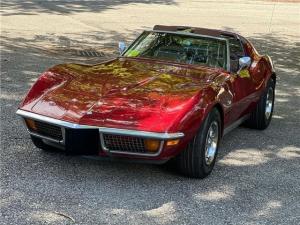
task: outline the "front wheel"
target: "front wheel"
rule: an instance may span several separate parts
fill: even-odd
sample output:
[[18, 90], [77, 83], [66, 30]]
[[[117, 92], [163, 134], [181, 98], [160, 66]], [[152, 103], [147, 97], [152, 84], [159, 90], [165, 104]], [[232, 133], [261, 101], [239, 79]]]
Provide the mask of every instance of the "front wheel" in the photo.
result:
[[205, 119], [198, 132], [195, 136], [190, 142], [185, 150], [178, 156], [177, 160], [179, 169], [181, 173], [189, 177], [200, 178], [204, 178], [210, 174], [213, 169], [215, 163], [218, 150], [219, 142], [221, 138], [221, 117], [219, 112], [215, 107]]

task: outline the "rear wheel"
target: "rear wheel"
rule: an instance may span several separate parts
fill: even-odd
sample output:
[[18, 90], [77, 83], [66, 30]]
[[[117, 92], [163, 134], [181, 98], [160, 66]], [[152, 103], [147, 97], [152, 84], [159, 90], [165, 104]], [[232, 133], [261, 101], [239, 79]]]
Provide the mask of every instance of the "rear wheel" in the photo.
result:
[[255, 109], [251, 114], [250, 118], [244, 123], [247, 127], [261, 130], [266, 129], [269, 125], [271, 121], [273, 113], [275, 94], [275, 83], [273, 79], [270, 79], [269, 81], [266, 89], [259, 101]]
[[221, 136], [221, 118], [220, 114], [218, 110], [214, 108], [209, 114], [201, 126], [198, 132], [194, 138], [190, 142], [185, 150], [178, 156], [177, 161], [180, 172], [185, 175], [190, 177], [199, 178], [203, 178], [209, 175], [213, 169], [215, 163], [218, 150], [219, 143]]

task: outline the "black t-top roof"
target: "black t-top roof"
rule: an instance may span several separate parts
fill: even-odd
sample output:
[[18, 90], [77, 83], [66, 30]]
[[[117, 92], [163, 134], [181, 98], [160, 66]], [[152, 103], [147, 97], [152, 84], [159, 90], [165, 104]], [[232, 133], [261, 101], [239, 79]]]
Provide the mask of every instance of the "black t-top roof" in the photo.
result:
[[220, 37], [229, 36], [234, 37], [238, 37], [239, 35], [235, 33], [227, 31], [220, 30], [214, 29], [202, 28], [186, 26], [171, 26], [159, 25], [155, 25], [153, 28], [153, 30], [166, 31], [175, 32], [186, 31], [195, 34], [211, 36]]

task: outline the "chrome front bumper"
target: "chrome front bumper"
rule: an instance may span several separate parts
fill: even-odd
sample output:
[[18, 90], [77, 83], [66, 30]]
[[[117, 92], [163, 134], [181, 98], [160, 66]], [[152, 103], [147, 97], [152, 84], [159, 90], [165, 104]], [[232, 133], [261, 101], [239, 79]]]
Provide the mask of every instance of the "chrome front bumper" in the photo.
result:
[[[45, 116], [22, 110], [19, 110], [15, 113], [23, 118], [28, 118], [39, 121], [54, 125], [61, 127], [63, 136], [63, 140], [56, 140], [52, 138], [28, 131], [31, 135], [36, 136], [40, 138], [57, 144], [64, 145], [65, 143], [65, 128], [74, 129], [98, 129], [99, 133], [100, 142], [102, 150], [108, 153], [122, 154], [127, 155], [146, 156], [150, 156], [152, 157], [160, 155], [166, 140], [179, 139], [185, 136], [182, 132], [174, 133], [165, 133], [142, 131], [132, 130], [103, 127], [84, 125], [69, 122], [60, 120]], [[144, 153], [128, 152], [111, 150], [106, 147], [104, 141], [103, 134], [109, 134], [118, 135], [131, 136], [143, 138], [156, 139], [161, 140], [161, 143], [159, 149], [156, 153]]]

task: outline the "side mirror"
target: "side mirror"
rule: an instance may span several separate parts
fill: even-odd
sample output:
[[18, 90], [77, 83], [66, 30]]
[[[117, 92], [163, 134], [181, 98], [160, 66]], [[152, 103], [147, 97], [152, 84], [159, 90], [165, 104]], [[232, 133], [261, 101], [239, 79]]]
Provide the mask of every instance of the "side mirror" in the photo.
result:
[[120, 56], [126, 49], [127, 48], [125, 43], [124, 42], [119, 42], [118, 44]]
[[251, 58], [247, 56], [240, 58], [239, 61], [239, 70], [237, 71], [238, 75], [241, 71], [242, 70], [247, 68], [250, 67], [251, 63]]

